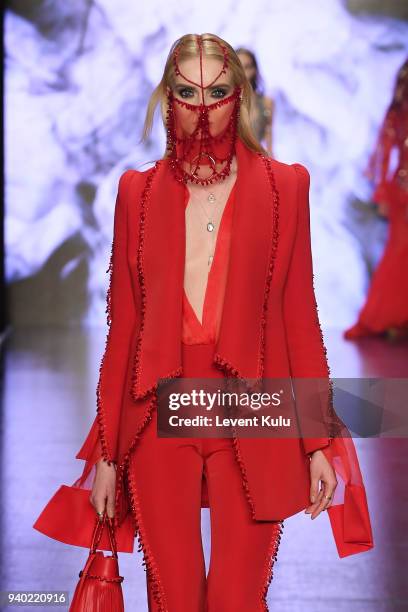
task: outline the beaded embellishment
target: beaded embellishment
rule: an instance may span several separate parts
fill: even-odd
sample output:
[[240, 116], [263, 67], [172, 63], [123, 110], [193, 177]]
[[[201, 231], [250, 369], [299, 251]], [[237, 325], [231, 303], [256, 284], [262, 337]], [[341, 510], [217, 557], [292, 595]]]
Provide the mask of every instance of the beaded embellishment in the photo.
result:
[[99, 437], [101, 445], [102, 458], [110, 465], [114, 462], [109, 451], [106, 436], [106, 428], [104, 416], [104, 406], [103, 406], [101, 389], [103, 372], [104, 370], [106, 357], [109, 349], [112, 330], [112, 289], [114, 262], [114, 240], [112, 240], [111, 250], [108, 268], [105, 272], [109, 274], [109, 280], [106, 298], [106, 304], [105, 311], [108, 329], [105, 341], [105, 346], [100, 364], [98, 382], [96, 391], [97, 401], [97, 418]]
[[[266, 314], [270, 289], [277, 253], [279, 233], [279, 194], [271, 164], [271, 159], [260, 153], [259, 156], [265, 167], [270, 186], [273, 206], [273, 220], [272, 241], [269, 259], [269, 265], [265, 285], [263, 308], [263, 312], [260, 324], [261, 325], [259, 355], [258, 374], [254, 385], [261, 383], [263, 374], [264, 366], [265, 336]], [[254, 501], [251, 495], [246, 471], [240, 447], [239, 440], [236, 434], [236, 428], [232, 427], [233, 436], [232, 441], [236, 456], [241, 472], [244, 492], [251, 510], [253, 520], [256, 514]], [[235, 377], [245, 384], [247, 384], [244, 375], [227, 360], [218, 353], [214, 354], [214, 364], [220, 369], [224, 371], [227, 377]]]
[[[138, 276], [141, 293], [141, 321], [139, 333], [132, 370], [132, 379], [130, 393], [133, 400], [136, 401], [148, 395], [157, 389], [158, 382], [151, 386], [148, 390], [139, 392], [136, 387], [140, 379], [141, 365], [141, 350], [143, 339], [146, 308], [146, 297], [145, 276], [143, 262], [145, 227], [146, 216], [151, 192], [152, 184], [158, 170], [163, 161], [159, 160], [151, 170], [147, 178], [146, 183], [141, 196], [140, 209], [139, 240], [137, 263]], [[162, 377], [165, 378], [171, 378], [181, 376], [183, 371], [182, 367], [180, 367]]]
[[267, 597], [268, 590], [273, 577], [273, 569], [278, 556], [278, 551], [284, 527], [284, 520], [275, 523], [273, 530], [265, 566], [265, 576], [260, 595], [261, 599], [262, 609], [264, 612], [268, 612]]
[[166, 612], [168, 608], [165, 600], [165, 596], [157, 566], [148, 543], [142, 518], [140, 505], [135, 483], [132, 474], [132, 469], [127, 469], [127, 481], [132, 513], [135, 523], [139, 541], [138, 548], [138, 552], [143, 551], [143, 565], [149, 580], [149, 588], [153, 594], [155, 600], [158, 605], [158, 612]]
[[[227, 48], [214, 38], [205, 38], [198, 34], [196, 38], [199, 51], [201, 82], [195, 82], [182, 73], [179, 62], [179, 56], [184, 43], [178, 43], [173, 52], [174, 73], [188, 83], [196, 87], [200, 92], [201, 100], [200, 104], [191, 104], [176, 97], [171, 90], [168, 91], [166, 116], [167, 150], [166, 155], [170, 162], [170, 166], [176, 180], [183, 183], [191, 182], [202, 185], [208, 185], [225, 179], [230, 173], [232, 160], [234, 156], [241, 99], [241, 87], [235, 87], [232, 95], [221, 99], [212, 104], [205, 104], [204, 95], [204, 89], [209, 89], [222, 75], [227, 73], [229, 60]], [[218, 45], [223, 55], [223, 63], [219, 72], [211, 82], [204, 86], [203, 73], [203, 45], [206, 41], [210, 41]], [[217, 117], [213, 115], [213, 121], [210, 121], [210, 113], [228, 104], [233, 105], [227, 125], [221, 126], [219, 135], [212, 134], [210, 126], [217, 123]], [[182, 120], [178, 118], [181, 110], [189, 113], [184, 119], [187, 125], [192, 126], [192, 132], [188, 133]], [[208, 174], [200, 175], [199, 171], [204, 166], [208, 170]]]

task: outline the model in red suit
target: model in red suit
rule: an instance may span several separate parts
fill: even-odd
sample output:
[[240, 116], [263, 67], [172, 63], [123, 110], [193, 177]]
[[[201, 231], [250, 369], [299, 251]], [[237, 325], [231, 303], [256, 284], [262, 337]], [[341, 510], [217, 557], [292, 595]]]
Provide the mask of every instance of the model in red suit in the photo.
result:
[[368, 174], [374, 180], [375, 190], [372, 198], [379, 208], [379, 212], [389, 218], [389, 235], [383, 256], [373, 276], [367, 298], [355, 324], [344, 332], [345, 338], [350, 339], [377, 334], [386, 334], [390, 339], [394, 339], [408, 336], [408, 159], [408, 59], [398, 72], [393, 96], [380, 131], [376, 149], [370, 161]]
[[[109, 329], [98, 382], [96, 418], [77, 458], [85, 461], [84, 471], [71, 487], [62, 484], [33, 526], [51, 537], [74, 545], [89, 546], [96, 511], [114, 516], [119, 551], [132, 552], [136, 533], [146, 563], [149, 609], [175, 612], [267, 610], [266, 598], [285, 518], [304, 510], [314, 518], [327, 508], [340, 557], [371, 549], [373, 545], [366, 495], [352, 438], [334, 414], [328, 365], [314, 296], [309, 211], [309, 172], [300, 164], [287, 165], [269, 158], [251, 133], [248, 106], [252, 90], [237, 56], [229, 44], [214, 35], [185, 35], [172, 46], [161, 81], [151, 96], [144, 132], [148, 135], [155, 107], [160, 103], [168, 140], [165, 157], [147, 171], [126, 170], [120, 179], [116, 204], [107, 308]], [[245, 437], [205, 438], [159, 437], [156, 432], [159, 379], [198, 378], [259, 382], [269, 379], [320, 380], [325, 392], [315, 396], [314, 416], [319, 425], [317, 435], [305, 437]], [[200, 507], [211, 508], [211, 562], [207, 580], [200, 534]], [[303, 405], [299, 402], [299, 422], [305, 423]], [[101, 547], [109, 551], [109, 542], [102, 539]]]

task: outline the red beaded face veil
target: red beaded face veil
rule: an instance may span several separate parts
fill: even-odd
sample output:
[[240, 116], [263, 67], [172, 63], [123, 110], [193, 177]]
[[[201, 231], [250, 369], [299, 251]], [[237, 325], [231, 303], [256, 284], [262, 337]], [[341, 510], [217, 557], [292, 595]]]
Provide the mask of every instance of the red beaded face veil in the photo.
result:
[[[173, 54], [173, 58], [175, 75], [181, 77], [185, 82], [199, 89], [200, 104], [192, 104], [177, 98], [170, 89], [167, 96], [166, 130], [167, 134], [167, 154], [176, 179], [185, 183], [189, 181], [202, 185], [206, 185], [223, 179], [230, 174], [232, 160], [234, 155], [240, 104], [241, 87], [235, 87], [232, 94], [211, 104], [205, 104], [205, 90], [215, 86], [220, 77], [228, 72], [228, 49], [213, 38], [203, 39], [201, 35], [197, 35], [200, 67], [200, 81], [196, 82], [186, 77], [180, 69], [179, 56], [182, 44], [178, 45]], [[208, 40], [220, 46], [223, 56], [223, 63], [218, 75], [206, 84], [203, 66], [203, 42]]]

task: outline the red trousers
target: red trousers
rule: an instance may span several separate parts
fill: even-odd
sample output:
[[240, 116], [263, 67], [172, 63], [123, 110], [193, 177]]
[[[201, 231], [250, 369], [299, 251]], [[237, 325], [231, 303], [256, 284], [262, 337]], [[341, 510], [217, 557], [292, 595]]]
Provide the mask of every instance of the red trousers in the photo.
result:
[[[143, 549], [148, 591], [149, 612], [250, 612], [267, 611], [266, 596], [272, 576], [272, 569], [280, 538], [282, 522], [264, 521], [253, 521], [243, 487], [240, 469], [236, 459], [231, 438], [159, 438], [156, 431], [158, 414], [155, 408], [151, 421], [146, 426], [133, 452], [129, 466], [129, 490], [134, 518], [139, 528], [139, 551]], [[202, 346], [185, 346], [184, 359], [184, 377], [221, 376], [221, 372], [215, 373], [211, 363], [212, 345], [207, 345], [208, 350]], [[211, 526], [211, 553], [207, 578], [201, 536], [201, 492], [203, 472], [207, 481]]]

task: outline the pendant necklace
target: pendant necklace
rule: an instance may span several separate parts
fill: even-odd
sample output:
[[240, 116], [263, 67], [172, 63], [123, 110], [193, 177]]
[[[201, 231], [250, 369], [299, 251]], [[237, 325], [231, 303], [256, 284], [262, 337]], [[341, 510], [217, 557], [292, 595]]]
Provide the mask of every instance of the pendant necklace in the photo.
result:
[[[212, 251], [208, 257], [208, 265], [210, 266], [214, 260], [215, 250], [215, 227], [216, 227], [214, 219], [215, 214], [218, 202], [216, 195], [211, 191], [207, 197], [207, 201], [214, 207], [211, 215], [209, 216], [203, 205], [199, 202], [200, 206], [204, 213], [207, 220], [206, 227], [208, 233], [209, 231], [212, 235]], [[224, 188], [224, 195], [226, 190]]]
[[[210, 266], [214, 258], [215, 252], [214, 246], [215, 240], [215, 228], [216, 228], [213, 216], [213, 214], [209, 216], [200, 201], [199, 204], [204, 213], [207, 220], [206, 226], [207, 232], [211, 233], [213, 238], [212, 241], [212, 253], [209, 254], [208, 259], [208, 266]], [[214, 193], [210, 192], [208, 196], [207, 195], [207, 200], [210, 204], [215, 206], [217, 203], [217, 199]], [[213, 213], [216, 213], [214, 207]]]

